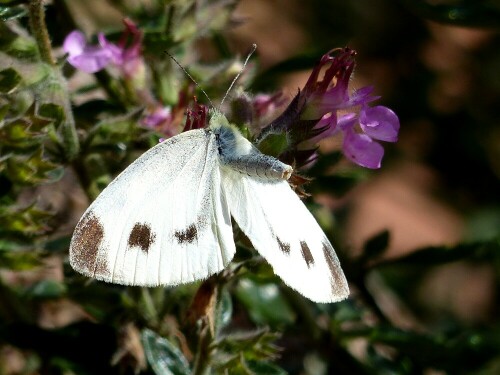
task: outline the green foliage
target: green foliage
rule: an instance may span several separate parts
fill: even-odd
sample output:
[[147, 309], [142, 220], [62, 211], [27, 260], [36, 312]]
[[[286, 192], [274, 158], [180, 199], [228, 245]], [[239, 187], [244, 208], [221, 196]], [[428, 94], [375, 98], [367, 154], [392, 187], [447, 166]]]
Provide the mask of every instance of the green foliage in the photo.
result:
[[[498, 100], [500, 96], [498, 34], [500, 7], [493, 1], [333, 1], [289, 2], [295, 26], [301, 28], [307, 44], [301, 51], [263, 69], [256, 58], [238, 83], [253, 94], [277, 91], [286, 74], [309, 70], [327, 50], [347, 44], [355, 46], [366, 66], [363, 77], [373, 77], [388, 106], [401, 118], [403, 147], [387, 149], [384, 167], [413, 160], [435, 172], [447, 191], [432, 191], [433, 198], [456, 209], [465, 221], [463, 240], [455, 244], [437, 244], [392, 255], [399, 237], [389, 229], [376, 233], [366, 240], [355, 257], [347, 229], [352, 208], [348, 196], [359, 194], [357, 186], [377, 180], [379, 174], [346, 164], [340, 151], [321, 148], [319, 159], [302, 173], [313, 180], [304, 189], [335, 207], [335, 219], [327, 206], [314, 212], [336, 249], [352, 290], [350, 300], [328, 305], [311, 303], [282, 283], [237, 230], [238, 252], [229, 269], [202, 282], [168, 288], [142, 288], [105, 284], [74, 273], [66, 260], [73, 224], [88, 203], [132, 161], [166, 134], [141, 123], [153, 106], [169, 106], [179, 131], [194, 94], [201, 103], [206, 99], [163, 52], [172, 53], [214, 100], [222, 98], [240, 63], [230, 48], [246, 39], [229, 40], [227, 32], [246, 19], [233, 13], [238, 1], [201, 1], [187, 0], [138, 2], [110, 0], [105, 5], [136, 23], [143, 33], [142, 52], [145, 73], [128, 76], [109, 68], [91, 75], [75, 71], [58, 50], [65, 36], [77, 25], [95, 33], [102, 30], [111, 41], [119, 42], [123, 28], [116, 23], [82, 19], [71, 1], [44, 2], [45, 17], [55, 61], [48, 61], [40, 51], [39, 29], [29, 29], [27, 1], [0, 0], [0, 373], [81, 374], [227, 374], [418, 374], [436, 371], [448, 374], [495, 374], [500, 372], [500, 330], [498, 294], [500, 283], [500, 236]], [[465, 318], [451, 308], [439, 310], [422, 291], [431, 273], [457, 264], [482, 267], [487, 271], [479, 290], [490, 297], [490, 306], [480, 318]], [[488, 30], [460, 61], [468, 70], [457, 79], [439, 59], [438, 69], [427, 61], [436, 49], [435, 23], [473, 28], [460, 31]], [[259, 146], [268, 154], [279, 155], [289, 141], [284, 134], [267, 137]], [[452, 95], [452, 104], [440, 109], [435, 96], [444, 81], [458, 83], [439, 93]], [[9, 350], [18, 358], [20, 369], [11, 369]], [[273, 45], [275, 35], [267, 35], [265, 42]], [[262, 14], [254, 13], [248, 18], [260, 20]], [[461, 41], [450, 47], [452, 57]], [[88, 13], [97, 16], [104, 7]], [[463, 300], [464, 305], [474, 304], [474, 300]]]
[[142, 333], [142, 340], [147, 358], [149, 363], [157, 375], [187, 375], [191, 373], [188, 362], [186, 359], [176, 346], [172, 345], [169, 341], [159, 336], [154, 332], [146, 328]]
[[248, 310], [249, 315], [254, 322], [262, 326], [278, 327], [284, 325], [291, 325], [295, 320], [295, 314], [287, 302], [280, 293], [275, 281], [272, 283], [261, 283], [252, 281], [250, 278], [241, 278], [236, 289], [236, 295], [242, 303]]

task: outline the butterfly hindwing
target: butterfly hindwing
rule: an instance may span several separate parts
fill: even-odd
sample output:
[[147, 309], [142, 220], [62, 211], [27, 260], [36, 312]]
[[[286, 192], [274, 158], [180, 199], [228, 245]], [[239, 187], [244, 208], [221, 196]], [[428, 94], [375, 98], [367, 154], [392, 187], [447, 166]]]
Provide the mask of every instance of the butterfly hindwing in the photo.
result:
[[271, 180], [246, 175], [223, 166], [222, 173], [222, 181], [232, 216], [260, 254], [271, 264], [275, 273], [283, 279], [285, 283], [313, 301], [320, 302], [334, 302], [347, 298], [349, 292], [347, 283], [334, 249], [314, 218], [290, 187], [286, 180]]
[[204, 278], [223, 269], [233, 257], [235, 249], [228, 206], [221, 188], [221, 180], [216, 140], [214, 134], [205, 130], [193, 130], [169, 139], [149, 150], [134, 162], [106, 188], [87, 210], [76, 227], [70, 248], [70, 261], [73, 267], [83, 274], [103, 280], [122, 284], [151, 286], [160, 285], [174, 285]]

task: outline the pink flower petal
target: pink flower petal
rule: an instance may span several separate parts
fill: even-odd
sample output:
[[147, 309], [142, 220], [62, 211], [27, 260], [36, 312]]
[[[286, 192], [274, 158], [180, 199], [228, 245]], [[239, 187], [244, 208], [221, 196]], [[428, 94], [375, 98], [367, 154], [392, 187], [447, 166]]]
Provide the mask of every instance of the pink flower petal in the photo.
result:
[[63, 44], [63, 48], [69, 55], [67, 60], [70, 64], [79, 69], [88, 73], [93, 73], [102, 69], [111, 62], [111, 52], [99, 46], [94, 46], [87, 44], [84, 34], [76, 29], [66, 37]]
[[159, 107], [151, 113], [143, 117], [141, 124], [145, 126], [150, 128], [154, 128], [160, 126], [166, 121], [172, 121], [173, 117], [171, 111], [169, 107]]
[[68, 57], [68, 62], [76, 68], [88, 73], [94, 73], [101, 70], [109, 64], [111, 60], [111, 56], [108, 51], [97, 48], [87, 47], [85, 51], [81, 54]]
[[372, 169], [377, 169], [381, 167], [381, 163], [384, 153], [383, 147], [378, 143], [374, 141], [368, 136], [364, 134], [358, 134], [351, 130], [345, 132], [343, 144], [343, 151], [345, 156], [352, 161], [361, 166]]
[[121, 65], [123, 63], [124, 57], [124, 48], [122, 48], [115, 44], [111, 42], [109, 42], [103, 33], [99, 33], [98, 36], [98, 40], [101, 47], [109, 52], [111, 56], [113, 63], [117, 65]]
[[63, 43], [63, 50], [71, 56], [78, 55], [83, 52], [86, 45], [86, 39], [83, 33], [77, 30], [76, 30], [68, 34], [65, 39]]
[[346, 131], [353, 128], [353, 127], [357, 121], [357, 115], [354, 113], [349, 113], [342, 116], [338, 119], [337, 125], [342, 131]]
[[360, 113], [360, 126], [365, 133], [372, 138], [379, 140], [390, 142], [396, 142], [398, 138], [398, 134], [400, 126], [399, 120], [396, 114], [389, 108], [382, 106], [368, 107], [364, 106]]

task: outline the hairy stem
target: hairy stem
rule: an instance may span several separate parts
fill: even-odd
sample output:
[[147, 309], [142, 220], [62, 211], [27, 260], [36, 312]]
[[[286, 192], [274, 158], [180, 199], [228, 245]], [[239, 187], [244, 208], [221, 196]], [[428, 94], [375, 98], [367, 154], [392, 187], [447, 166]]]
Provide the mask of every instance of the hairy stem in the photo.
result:
[[29, 22], [32, 34], [34, 36], [39, 49], [40, 54], [42, 61], [52, 66], [55, 66], [55, 61], [52, 55], [52, 52], [50, 38], [46, 27], [44, 9], [43, 0], [30, 0], [29, 5]]

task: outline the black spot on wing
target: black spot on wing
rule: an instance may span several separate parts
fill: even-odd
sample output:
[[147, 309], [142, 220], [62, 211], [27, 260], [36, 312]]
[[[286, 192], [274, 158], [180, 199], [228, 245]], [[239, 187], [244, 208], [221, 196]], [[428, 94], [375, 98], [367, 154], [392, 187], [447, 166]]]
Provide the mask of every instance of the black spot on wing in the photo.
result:
[[191, 224], [184, 230], [174, 231], [174, 235], [177, 240], [179, 244], [187, 243], [191, 243], [197, 239], [198, 232], [195, 224]]
[[105, 275], [109, 274], [107, 258], [98, 256], [99, 250], [101, 248], [104, 237], [104, 228], [98, 217], [91, 211], [83, 217], [77, 225], [74, 232], [71, 244], [70, 255], [71, 265], [77, 270], [85, 274], [96, 275]]
[[323, 242], [323, 254], [331, 274], [331, 286], [333, 291], [335, 295], [348, 295], [348, 290], [345, 284], [343, 273], [340, 266], [339, 262], [336, 257], [333, 249], [331, 245], [327, 242]]
[[276, 239], [281, 251], [286, 254], [289, 254], [290, 252], [290, 244], [285, 242], [282, 242], [280, 238], [278, 237], [276, 237]]
[[128, 243], [129, 247], [139, 247], [143, 252], [147, 253], [154, 242], [156, 236], [151, 230], [150, 226], [145, 223], [136, 223], [131, 231], [128, 239]]
[[305, 241], [301, 241], [300, 243], [302, 256], [306, 263], [309, 269], [311, 264], [314, 264], [314, 259], [310, 250], [306, 242]]

